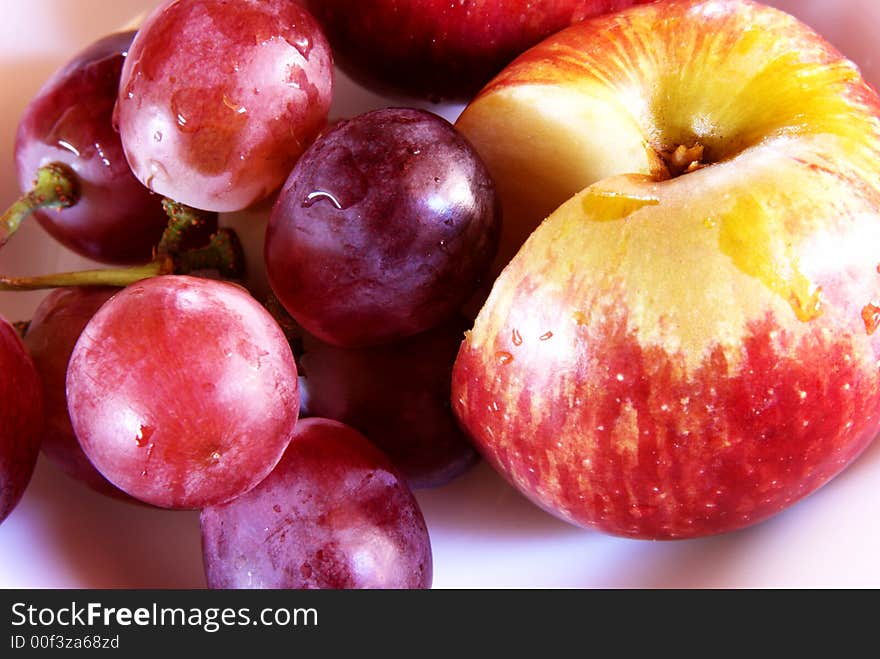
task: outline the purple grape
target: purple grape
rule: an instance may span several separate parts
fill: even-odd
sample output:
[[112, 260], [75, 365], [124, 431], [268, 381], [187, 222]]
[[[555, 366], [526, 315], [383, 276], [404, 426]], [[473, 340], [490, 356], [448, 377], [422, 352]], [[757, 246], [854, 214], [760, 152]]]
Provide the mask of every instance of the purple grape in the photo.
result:
[[40, 304], [34, 314], [24, 340], [40, 377], [45, 407], [45, 420], [41, 445], [43, 453], [64, 472], [73, 478], [104, 494], [120, 496], [121, 492], [104, 478], [95, 468], [83, 452], [75, 436], [68, 411], [66, 391], [66, 373], [71, 354], [77, 341], [85, 326], [106, 301], [120, 289], [83, 287], [59, 289], [51, 292]]
[[450, 406], [451, 372], [466, 327], [463, 320], [455, 319], [440, 327], [401, 341], [374, 347], [345, 349], [328, 345], [310, 337], [304, 337], [304, 354], [300, 357], [302, 387], [307, 398], [307, 415], [338, 420], [360, 431], [387, 455], [406, 478], [411, 488], [439, 487], [446, 484], [462, 474], [478, 461], [478, 455], [459, 426]]
[[43, 410], [39, 378], [32, 361], [13, 327], [0, 316], [0, 419], [0, 523], [8, 516], [20, 500], [32, 476], [38, 454]]
[[307, 331], [328, 343], [343, 346], [363, 346], [396, 340], [428, 329], [453, 316], [478, 287], [497, 249], [500, 215], [494, 185], [477, 154], [451, 124], [437, 116], [421, 110], [384, 109], [341, 122], [322, 135], [299, 160], [271, 212], [265, 248], [267, 270], [272, 289], [285, 308]]
[[118, 92], [120, 73], [134, 32], [125, 32], [106, 37], [81, 52], [49, 80], [29, 104], [18, 127], [15, 154], [19, 183], [24, 192], [30, 190], [39, 169], [50, 164], [60, 164], [72, 173], [80, 197], [75, 205], [59, 210], [38, 210], [34, 216], [51, 236], [80, 255], [103, 262], [125, 264], [149, 261], [167, 223], [160, 197], [153, 194], [134, 177], [125, 158], [119, 136], [112, 126], [112, 115]]
[[294, 589], [429, 588], [432, 581], [432, 556], [427, 528], [415, 498], [387, 458], [357, 431], [337, 422], [324, 419], [300, 420], [293, 440], [275, 470], [252, 491], [228, 503], [203, 509], [201, 515], [204, 561], [210, 588], [289, 588]]

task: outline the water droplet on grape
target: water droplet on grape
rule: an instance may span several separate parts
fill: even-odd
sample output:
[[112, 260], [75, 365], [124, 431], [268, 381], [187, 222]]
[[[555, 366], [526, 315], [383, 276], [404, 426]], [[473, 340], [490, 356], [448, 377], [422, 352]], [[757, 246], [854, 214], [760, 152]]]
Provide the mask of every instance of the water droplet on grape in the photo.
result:
[[200, 127], [200, 123], [196, 120], [199, 116], [199, 109], [211, 91], [203, 90], [182, 89], [175, 91], [171, 98], [170, 105], [170, 112], [177, 120], [177, 126], [180, 131], [186, 133], [194, 133], [198, 131]]
[[68, 151], [79, 158], [80, 154], [78, 149], [70, 143], [63, 139], [59, 139], [56, 144], [61, 148]]
[[511, 363], [515, 359], [511, 353], [504, 351], [500, 351], [495, 354], [500, 365], [506, 365]]
[[135, 442], [138, 447], [141, 448], [148, 446], [150, 438], [152, 437], [155, 432], [155, 428], [147, 425], [141, 424], [138, 434], [135, 438]]
[[150, 160], [149, 165], [149, 169], [150, 173], [145, 182], [147, 187], [152, 191], [155, 191], [153, 186], [154, 180], [157, 176], [161, 179], [167, 180], [168, 176], [167, 170], [165, 168], [161, 163], [155, 160]]
[[222, 101], [225, 106], [237, 114], [246, 114], [247, 110], [244, 106], [234, 101], [225, 94], [222, 97]]
[[159, 143], [162, 141], [163, 137], [162, 133], [160, 131], [156, 131], [154, 134], [153, 138], [155, 142]]
[[295, 35], [291, 37], [285, 37], [286, 41], [297, 50], [304, 59], [308, 60], [312, 50], [313, 45], [312, 42], [307, 35], [303, 34], [299, 35]]
[[280, 505], [279, 504], [275, 504], [273, 507], [274, 512], [279, 513], [281, 513], [282, 509]]
[[310, 208], [320, 201], [329, 201], [337, 210], [344, 210], [345, 208], [341, 202], [332, 193], [320, 190], [316, 190], [308, 194], [306, 198], [302, 203], [302, 208]]

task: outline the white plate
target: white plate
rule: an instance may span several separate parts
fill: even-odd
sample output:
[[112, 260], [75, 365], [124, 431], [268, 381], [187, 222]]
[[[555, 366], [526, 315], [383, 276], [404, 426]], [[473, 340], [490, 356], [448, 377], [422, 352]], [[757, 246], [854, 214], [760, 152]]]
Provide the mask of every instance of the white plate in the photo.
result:
[[[846, 472], [822, 490], [769, 521], [744, 531], [708, 539], [659, 543], [617, 539], [568, 526], [532, 506], [483, 464], [448, 487], [418, 493], [434, 544], [434, 587], [879, 587], [880, 578], [880, 444], [875, 444]], [[69, 479], [41, 458], [34, 478], [20, 505], [0, 527], [0, 587], [195, 588], [204, 587], [197, 513], [156, 510], [109, 500]], [[24, 106], [44, 80], [74, 52], [154, 5], [154, 0], [34, 0], [5, 3], [0, 29], [0, 76], [4, 95], [0, 119], [0, 206], [9, 204], [18, 195], [11, 155], [16, 124]], [[880, 25], [880, 4], [872, 0], [785, 0], [771, 3], [799, 14], [858, 63], [875, 86], [880, 82], [880, 62], [874, 52]], [[0, 272], [13, 275], [77, 269], [88, 264], [52, 242], [35, 223], [28, 223], [0, 255]], [[340, 75], [333, 115], [345, 116], [393, 103], [359, 88]], [[0, 313], [13, 320], [27, 318], [43, 295], [0, 293]], [[258, 226], [248, 232], [247, 248], [258, 258], [261, 240]], [[453, 120], [460, 108], [446, 106], [431, 108]], [[254, 222], [254, 215], [228, 219], [237, 227]]]

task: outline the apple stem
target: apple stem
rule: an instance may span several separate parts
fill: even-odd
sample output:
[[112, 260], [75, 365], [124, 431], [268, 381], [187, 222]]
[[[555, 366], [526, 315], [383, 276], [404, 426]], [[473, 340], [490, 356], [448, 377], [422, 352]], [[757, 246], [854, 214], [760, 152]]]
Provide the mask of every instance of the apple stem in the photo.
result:
[[53, 163], [43, 166], [38, 170], [32, 189], [17, 200], [0, 217], [0, 248], [2, 248], [17, 231], [24, 219], [39, 209], [63, 209], [75, 205], [79, 200], [79, 188], [76, 175], [66, 166], [58, 163]]
[[656, 148], [649, 144], [645, 144], [648, 153], [652, 178], [659, 182], [668, 180], [698, 170], [708, 165], [704, 162], [705, 150], [703, 144], [697, 143], [689, 147], [682, 143], [674, 148]]

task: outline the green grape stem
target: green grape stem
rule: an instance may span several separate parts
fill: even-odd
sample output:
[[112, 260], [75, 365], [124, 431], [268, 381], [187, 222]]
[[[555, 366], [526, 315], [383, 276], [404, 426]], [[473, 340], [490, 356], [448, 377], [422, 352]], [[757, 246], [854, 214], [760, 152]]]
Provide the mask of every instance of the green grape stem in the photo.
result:
[[244, 272], [244, 259], [242, 245], [233, 230], [225, 228], [217, 232], [206, 247], [176, 254], [160, 254], [151, 262], [145, 265], [126, 268], [91, 270], [22, 278], [0, 277], [0, 291], [40, 290], [73, 286], [105, 286], [124, 287], [152, 277], [171, 274], [188, 274], [204, 271], [215, 271], [223, 278], [242, 279]]
[[162, 204], [169, 221], [157, 249], [157, 255], [165, 255], [178, 253], [183, 240], [190, 231], [204, 224], [207, 220], [208, 213], [193, 208], [164, 197]]
[[33, 188], [10, 206], [0, 217], [0, 248], [2, 248], [17, 231], [24, 220], [34, 212], [41, 209], [62, 209], [71, 207], [79, 201], [80, 195], [76, 174], [65, 165], [56, 163], [43, 166], [38, 170]]

